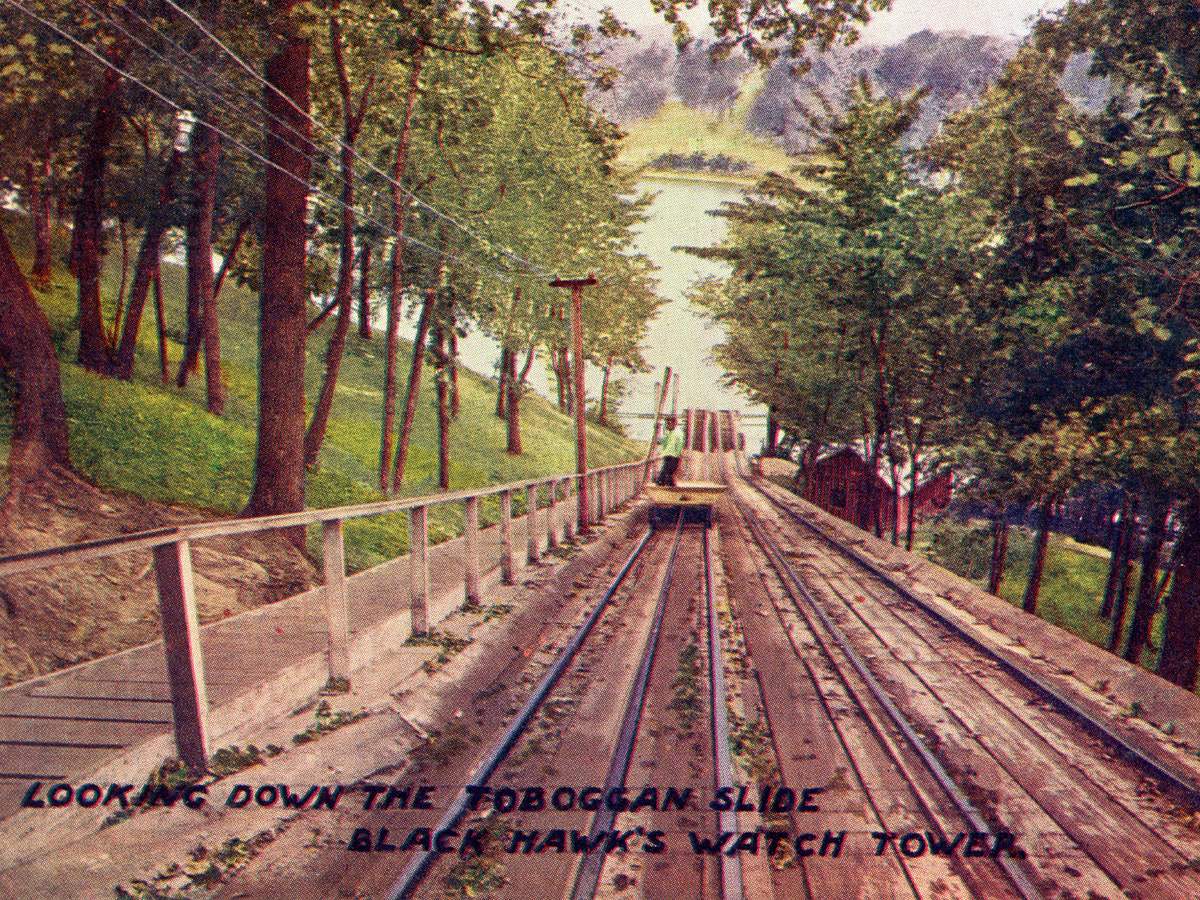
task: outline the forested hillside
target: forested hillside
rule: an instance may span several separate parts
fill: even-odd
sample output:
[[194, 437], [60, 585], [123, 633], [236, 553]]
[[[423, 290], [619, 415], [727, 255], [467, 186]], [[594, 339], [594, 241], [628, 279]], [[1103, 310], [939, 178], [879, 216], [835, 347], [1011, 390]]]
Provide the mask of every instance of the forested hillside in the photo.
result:
[[[1148, 660], [1167, 679], [1194, 689], [1200, 667], [1200, 432], [1197, 428], [1200, 147], [1196, 137], [1200, 22], [1188, 3], [1153, 3], [1135, 23], [1109, 3], [1087, 2], [1039, 25], [974, 103], [950, 116], [925, 144], [912, 143], [930, 99], [911, 91], [895, 97], [866, 77], [856, 81], [846, 103], [821, 110], [812, 122], [815, 142], [790, 175], [766, 175], [743, 201], [725, 207], [731, 233], [722, 247], [694, 252], [728, 263], [733, 275], [699, 286], [695, 297], [729, 333], [718, 355], [732, 378], [771, 409], [772, 421], [798, 444], [801, 481], [830, 446], [861, 449], [866, 484], [906, 471], [914, 495], [921, 476], [952, 466], [964, 510], [991, 521], [989, 589], [1002, 594], [1009, 532], [1015, 521], [1033, 526], [1019, 601], [1026, 612], [1038, 613], [1050, 531], [1065, 521], [1111, 549], [1107, 579], [1095, 596], [1078, 596], [1072, 616], [1102, 621], [1106, 647], [1133, 662]], [[1109, 79], [1123, 101], [1102, 105], [1067, 94], [1082, 57], [1094, 59], [1096, 79]], [[874, 486], [859, 492], [854, 520], [881, 535], [883, 497]], [[912, 514], [906, 526], [893, 516], [890, 538], [913, 545]], [[921, 79], [889, 62], [911, 87]]]
[[[792, 60], [778, 59], [763, 73], [738, 53], [716, 63], [710, 58], [711, 47], [699, 40], [683, 52], [657, 42], [628, 39], [606, 49], [606, 60], [622, 73], [612, 91], [595, 93], [595, 101], [635, 137], [626, 157], [658, 168], [743, 173], [728, 164], [701, 166], [698, 160], [659, 158], [666, 152], [686, 157], [690, 151], [710, 159], [723, 154], [763, 170], [779, 161], [763, 151], [755, 139], [765, 139], [789, 154], [812, 148], [817, 137], [806, 116], [821, 113], [826, 103], [840, 107], [856, 79], [865, 75], [886, 95], [897, 98], [919, 88], [928, 93], [904, 140], [908, 146], [922, 146], [949, 115], [971, 106], [998, 76], [1019, 45], [1016, 40], [958, 33], [922, 31], [893, 46], [858, 44], [835, 47], [814, 57], [808, 70], [797, 74]], [[1109, 95], [1104, 79], [1088, 77], [1088, 55], [1080, 53], [1070, 59], [1061, 76], [1063, 89], [1072, 101], [1095, 112]], [[678, 107], [692, 111], [688, 129], [678, 126], [686, 117]], [[659, 152], [642, 152], [642, 145], [654, 142]]]

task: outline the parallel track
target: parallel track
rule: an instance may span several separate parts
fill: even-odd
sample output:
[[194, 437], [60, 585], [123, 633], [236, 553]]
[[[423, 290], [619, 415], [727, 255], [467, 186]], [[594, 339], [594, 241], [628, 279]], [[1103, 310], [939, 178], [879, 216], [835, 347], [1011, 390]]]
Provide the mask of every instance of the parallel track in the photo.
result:
[[868, 556], [838, 540], [756, 483], [750, 480], [751, 485], [777, 509], [805, 528], [824, 543], [868, 572], [889, 589], [899, 594], [941, 625], [1001, 667], [1028, 688], [1040, 694], [1058, 710], [1076, 721], [1155, 778], [1162, 782], [1190, 805], [1200, 807], [1200, 785], [1189, 775], [1166, 761], [1154, 758], [1044, 680], [1016, 664], [971, 633], [956, 621], [891, 575]]
[[[471, 784], [484, 785], [507, 756], [571, 661], [651, 540], [653, 532], [647, 529], [587, 618], [548, 669], [507, 730], [473, 774]], [[400, 900], [409, 896], [438, 855], [433, 851], [425, 851], [412, 858], [388, 893], [389, 900]], [[454, 828], [463, 818], [468, 810], [469, 799], [465, 789], [436, 826], [438, 831]]]
[[[624, 788], [647, 701], [648, 690], [655, 664], [683, 532], [682, 521], [676, 523], [656, 602], [638, 666], [626, 698], [620, 726], [603, 787], [604, 793]], [[587, 638], [595, 624], [654, 539], [654, 531], [645, 532], [596, 605], [544, 675], [511, 724], [470, 778], [470, 783], [486, 785], [532, 723], [538, 711]], [[716, 609], [712, 586], [711, 550], [706, 530], [703, 534], [703, 580], [707, 627], [709, 733], [714, 761], [714, 786], [732, 786], [733, 776], [728, 741], [729, 727], [725, 703], [725, 679]], [[608, 856], [602, 849], [582, 855], [569, 896], [574, 900], [588, 900], [595, 896]], [[387, 896], [391, 900], [412, 897], [438, 855], [424, 851], [411, 858]], [[721, 858], [721, 900], [742, 900], [741, 866], [737, 859]], [[587, 836], [594, 847], [604, 844], [596, 838], [613, 829], [620, 812], [605, 805], [593, 815]], [[468, 813], [468, 800], [465, 790], [436, 826], [438, 831], [456, 827]], [[721, 813], [717, 827], [733, 831], [737, 826], [734, 813]]]
[[[754, 539], [780, 577], [787, 591], [797, 603], [803, 603], [808, 613], [819, 621], [821, 628], [811, 627], [811, 633], [823, 653], [846, 683], [835, 654], [822, 636], [822, 628], [830, 636], [891, 722], [917, 754], [928, 771], [950, 798], [974, 831], [989, 832], [988, 823], [964, 790], [945, 768], [905, 715], [900, 711], [840, 629], [809, 590], [789, 562], [783, 550], [755, 519], [753, 514], [740, 502], [734, 502]], [[996, 860], [1020, 896], [1028, 900], [1036, 900], [1043, 896], [1023, 869], [1012, 859], [1001, 855]]]
[[[824, 655], [834, 658], [820, 635], [824, 633], [862, 684], [974, 830], [987, 831], [986, 819], [973, 801], [980, 789], [979, 777], [961, 755], [966, 746], [958, 739], [954, 766], [944, 765], [942, 739], [931, 732], [931, 711], [940, 706], [971, 738], [976, 728], [981, 745], [973, 751], [999, 755], [979, 760], [1013, 773], [1023, 799], [1002, 794], [1003, 802], [1040, 806], [1096, 868], [1097, 878], [1122, 885], [1135, 896], [1197, 896], [1183, 886], [1197, 880], [1190, 870], [1200, 839], [1181, 825], [1180, 813], [1195, 812], [1200, 796], [1194, 777], [1136, 744], [1041, 677], [991, 647], [943, 611], [890, 575], [879, 563], [845, 543], [752, 480], [750, 484], [787, 520], [801, 525], [834, 554], [806, 552], [825, 597], [817, 597], [787, 557], [799, 544], [784, 549], [765, 529], [766, 517], [737, 500], [737, 511], [806, 620]], [[907, 661], [918, 646], [931, 650], [973, 684], [988, 685], [978, 700], [999, 701], [1029, 729], [1048, 728], [1037, 752], [1059, 770], [1045, 785], [1022, 768], [1019, 737], [991, 731], [1005, 727], [988, 712], [950, 708], [938, 678], [931, 682]], [[1063, 861], [1046, 870], [1050, 859], [1019, 861], [1001, 855], [996, 861], [1022, 898], [1057, 894], [1057, 871], [1078, 877]], [[1060, 715], [1061, 728], [1038, 711], [1038, 701], [1019, 697], [1022, 689]], [[1165, 793], [1184, 804], [1171, 809], [1144, 800]], [[1113, 768], [1104, 747], [1124, 758], [1133, 767]], [[1140, 834], [1153, 837], [1154, 848], [1139, 852]], [[1018, 712], [1021, 702], [1031, 704], [1032, 719]], [[1072, 784], [1065, 794], [1055, 794], [1052, 784]], [[1071, 796], [1085, 800], [1074, 815]], [[1089, 738], [1071, 738], [1072, 725]], [[913, 720], [909, 707], [926, 710]], [[959, 783], [959, 772], [975, 776]], [[1171, 869], [1181, 878], [1172, 885]], [[829, 613], [836, 605], [838, 622]]]

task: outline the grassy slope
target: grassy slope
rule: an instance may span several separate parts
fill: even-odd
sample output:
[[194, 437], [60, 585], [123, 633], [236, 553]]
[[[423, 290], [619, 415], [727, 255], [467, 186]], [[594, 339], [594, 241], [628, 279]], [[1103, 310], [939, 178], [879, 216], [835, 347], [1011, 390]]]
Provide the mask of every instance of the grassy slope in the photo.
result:
[[[1102, 647], [1107, 646], [1110, 628], [1108, 620], [1097, 616], [1107, 577], [1110, 554], [1101, 548], [1080, 544], [1067, 536], [1052, 534], [1049, 540], [1038, 603], [1038, 616]], [[968, 526], [948, 520], [934, 521], [920, 526], [914, 549], [984, 587], [990, 551], [990, 532], [986, 525]], [[1022, 603], [1031, 558], [1032, 536], [1028, 529], [1014, 527], [1010, 534], [1009, 548], [1000, 595], [1017, 607]], [[1126, 635], [1130, 624], [1140, 570], [1138, 565], [1130, 579], [1130, 607], [1126, 616]], [[1156, 652], [1147, 649], [1140, 660], [1144, 667], [1153, 668], [1157, 660]], [[1157, 616], [1153, 627], [1154, 643], [1160, 647], [1163, 616]], [[939, 550], [930, 547], [936, 540]]]
[[[39, 296], [49, 317], [60, 356], [74, 463], [95, 484], [163, 502], [185, 504], [232, 515], [243, 507], [251, 486], [256, 434], [257, 296], [228, 283], [220, 297], [223, 371], [228, 388], [227, 414], [219, 419], [205, 412], [203, 371], [184, 390], [160, 385], [152, 306], [144, 316], [134, 382], [129, 384], [88, 374], [73, 363], [78, 340], [75, 281], [63, 267], [56, 268], [50, 289]], [[504, 424], [494, 416], [494, 388], [488, 379], [460, 369], [461, 412], [452, 429], [452, 490], [573, 470], [574, 444], [571, 421], [541, 397], [530, 394], [521, 406], [525, 454], [515, 458], [504, 453]], [[382, 340], [362, 341], [352, 329], [319, 468], [308, 477], [308, 506], [321, 507], [383, 499], [376, 487], [382, 396]], [[411, 495], [436, 493], [436, 424], [432, 375], [423, 379], [404, 492]], [[347, 524], [348, 564], [357, 569], [390, 557], [405, 546], [405, 515], [358, 520]], [[165, 264], [163, 278], [172, 366], [180, 359], [185, 285], [181, 267]], [[642, 448], [605, 429], [589, 428], [589, 463], [595, 467], [636, 457]], [[319, 388], [330, 323], [309, 337], [306, 379], [310, 406]], [[5, 213], [5, 224], [26, 272], [32, 257], [26, 221]], [[459, 510], [441, 508], [431, 516], [431, 532], [436, 540], [457, 530]], [[120, 251], [113, 247], [103, 292], [107, 299], [116, 296]], [[7, 444], [10, 422], [7, 407], [0, 414], [0, 440]], [[401, 342], [402, 374], [407, 372], [412, 346]], [[495, 506], [484, 503], [484, 520], [496, 518]]]
[[[678, 101], [669, 101], [652, 117], [633, 123], [626, 127], [627, 135], [622, 145], [621, 162], [631, 167], [642, 167], [664, 153], [691, 153], [698, 150], [708, 156], [722, 154], [751, 163], [755, 175], [771, 171], [786, 172], [793, 163], [792, 158], [770, 140], [751, 134], [745, 127], [746, 117], [755, 96], [761, 87], [763, 73], [755, 71], [748, 76], [741, 94], [729, 114], [724, 116], [690, 108]], [[746, 182], [754, 179], [711, 175], [724, 181]]]

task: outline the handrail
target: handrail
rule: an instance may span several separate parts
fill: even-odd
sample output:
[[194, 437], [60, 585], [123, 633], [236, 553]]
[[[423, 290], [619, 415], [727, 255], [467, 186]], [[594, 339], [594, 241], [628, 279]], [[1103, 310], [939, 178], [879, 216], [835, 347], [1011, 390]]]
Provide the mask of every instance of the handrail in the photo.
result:
[[[148, 550], [186, 540], [195, 540], [295, 527], [391, 513], [513, 492], [553, 482], [574, 481], [582, 477], [577, 473], [566, 473], [479, 488], [368, 503], [241, 519], [219, 520], [164, 527], [19, 553], [0, 557], [0, 577], [62, 565], [85, 562], [141, 550]], [[642, 460], [588, 470], [587, 477], [644, 465]]]

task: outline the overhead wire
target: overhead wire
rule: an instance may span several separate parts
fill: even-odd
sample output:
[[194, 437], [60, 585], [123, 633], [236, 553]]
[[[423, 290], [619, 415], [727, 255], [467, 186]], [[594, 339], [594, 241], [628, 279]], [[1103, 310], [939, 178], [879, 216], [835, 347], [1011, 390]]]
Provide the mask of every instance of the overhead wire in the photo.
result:
[[[28, 8], [18, 0], [0, 0], [53, 31], [105, 66], [178, 112], [190, 115], [196, 123], [207, 127], [260, 162], [278, 171], [307, 189], [314, 197], [355, 213], [361, 220], [375, 225], [387, 231], [391, 229], [361, 209], [347, 204], [259, 153], [221, 127], [202, 118], [105, 57], [93, 47]], [[431, 245], [406, 233], [399, 238], [407, 245], [411, 244], [444, 260], [459, 263], [481, 275], [492, 277], [511, 285], [515, 283], [511, 273], [503, 273], [481, 265], [476, 261]]]
[[[495, 243], [481, 237], [453, 217], [429, 203], [401, 184], [390, 175], [377, 167], [368, 159], [361, 156], [356, 149], [345, 144], [338, 135], [263, 77], [239, 55], [222, 41], [198, 18], [172, 0], [163, 0], [166, 4], [184, 16], [195, 27], [256, 81], [281, 98], [298, 113], [320, 130], [332, 136], [338, 146], [363, 162], [369, 170], [382, 177], [406, 195], [415, 203], [437, 217], [451, 224], [486, 247]], [[548, 279], [553, 274], [499, 244], [495, 246], [498, 252], [532, 272]]]
[[[97, 8], [87, 0], [78, 0], [81, 4], [93, 12], [100, 19], [107, 22], [166, 65], [181, 74], [199, 90], [220, 102], [225, 108], [233, 111], [238, 118], [244, 119], [246, 111], [218, 88], [174, 62], [132, 33], [118, 21]], [[301, 139], [304, 143], [313, 148], [314, 155], [277, 133], [276, 137], [287, 147], [311, 162], [318, 162], [315, 151], [320, 151], [336, 173], [339, 181], [345, 184], [345, 178], [340, 169], [340, 158], [338, 154], [322, 147], [282, 118], [272, 113], [259, 102], [226, 79], [220, 78], [222, 82], [237, 92], [260, 112]], [[161, 37], [191, 60], [203, 63], [197, 56], [155, 28], [146, 19], [130, 9], [133, 16], [146, 24], [149, 30]], [[383, 228], [382, 223], [364, 216], [366, 220]], [[416, 211], [410, 206], [406, 215]], [[411, 239], [419, 243], [418, 238]]]
[[[267, 109], [262, 103], [229, 80], [220, 75], [220, 70], [216, 68], [217, 77], [269, 119], [287, 130], [320, 153], [336, 166], [340, 167], [340, 154], [327, 148], [299, 130], [289, 122]], [[372, 165], [355, 149], [338, 139], [339, 146], [350, 151], [356, 159], [368, 162], [368, 167], [384, 176], [390, 185], [399, 187], [403, 195], [415, 200], [419, 207], [433, 212], [445, 220], [445, 215], [440, 213], [433, 206], [402, 186], [397, 180]], [[183, 72], [191, 81], [201, 83], [206, 90], [224, 99], [227, 104], [232, 102], [218, 90], [158, 53], [137, 38], [130, 35], [138, 43], [175, 70]], [[127, 7], [130, 13], [144, 23], [148, 30], [161, 37], [190, 59], [204, 66], [205, 62], [159, 30], [151, 23], [132, 9]], [[314, 158], [282, 136], [275, 134], [288, 147], [312, 160]], [[307, 120], [327, 132], [330, 130], [314, 117], [308, 115]], [[500, 256], [519, 259], [505, 248], [496, 248]], [[130, 33], [114, 20], [114, 25], [128, 35]], [[472, 234], [481, 243], [487, 243], [485, 239]], [[86, 5], [90, 6], [86, 0], [80, 0]], [[411, 212], [414, 207], [409, 206]]]

